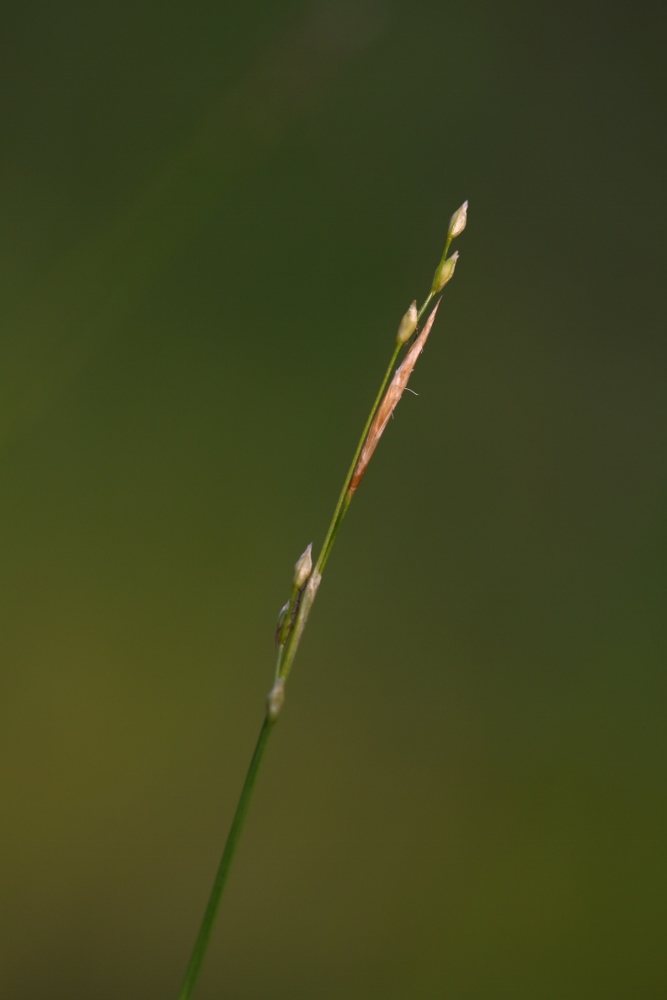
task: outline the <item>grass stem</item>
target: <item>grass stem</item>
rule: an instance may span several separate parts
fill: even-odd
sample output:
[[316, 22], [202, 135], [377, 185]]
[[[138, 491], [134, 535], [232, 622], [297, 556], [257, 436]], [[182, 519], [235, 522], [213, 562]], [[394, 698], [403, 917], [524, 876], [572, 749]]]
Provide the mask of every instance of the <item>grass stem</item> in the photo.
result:
[[[383, 426], [374, 437], [379, 437], [384, 429], [384, 414], [387, 409], [387, 397], [394, 391], [397, 400], [391, 403], [391, 411], [399, 399], [435, 315], [434, 309], [422, 333], [395, 374], [389, 389], [387, 387], [403, 344], [396, 342], [388, 366], [362, 432], [339, 497], [317, 561], [304, 585], [295, 579], [290, 600], [283, 610], [285, 615], [277, 630], [278, 648], [274, 687], [269, 694], [265, 716], [232, 822], [217, 872], [179, 996], [179, 1000], [190, 1000], [197, 982], [206, 953], [224, 889], [237, 848], [268, 740], [282, 706], [285, 685], [317, 592], [323, 572], [356, 487], [352, 481], [378, 411], [383, 405], [383, 411], [378, 418]], [[435, 284], [418, 312], [418, 320], [422, 318], [434, 298]], [[452, 237], [450, 230], [441, 263], [445, 261]], [[395, 384], [403, 373], [400, 385]]]
[[233, 819], [202, 921], [188, 965], [178, 1000], [189, 1000], [197, 982], [206, 953], [224, 889], [238, 844], [257, 779], [260, 765], [276, 720], [270, 720], [268, 711], [261, 728]]

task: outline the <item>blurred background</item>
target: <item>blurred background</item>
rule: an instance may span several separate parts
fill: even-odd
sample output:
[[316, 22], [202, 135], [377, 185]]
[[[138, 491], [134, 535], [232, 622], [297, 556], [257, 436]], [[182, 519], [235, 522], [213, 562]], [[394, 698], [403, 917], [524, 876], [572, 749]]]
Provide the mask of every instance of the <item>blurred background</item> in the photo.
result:
[[274, 734], [197, 995], [245, 1000], [364, 998], [661, 998], [667, 991], [666, 725], [667, 347], [665, 340], [665, 26], [651, 5], [409, 0], [306, 3], [43, 2], [3, 6], [0, 177], [0, 658], [1, 901], [0, 994], [18, 1000], [176, 998], [271, 685], [275, 618], [289, 591], [293, 563], [309, 541], [320, 545], [354, 446], [409, 301], [425, 297], [454, 208], [471, 199], [460, 262], [423, 357], [363, 482], [330, 562]]

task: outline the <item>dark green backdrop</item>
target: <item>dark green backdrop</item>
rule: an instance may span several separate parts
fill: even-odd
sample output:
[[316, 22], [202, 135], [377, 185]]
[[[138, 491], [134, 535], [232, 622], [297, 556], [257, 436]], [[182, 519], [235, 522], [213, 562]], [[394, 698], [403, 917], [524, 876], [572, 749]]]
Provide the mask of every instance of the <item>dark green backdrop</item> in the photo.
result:
[[289, 590], [291, 566], [308, 541], [319, 543], [403, 310], [427, 291], [453, 209], [471, 199], [459, 266], [424, 356], [357, 496], [326, 575], [260, 782], [198, 996], [239, 1000], [444, 999], [453, 1000], [656, 1000], [667, 992], [665, 564], [667, 549], [664, 28], [653, 5], [411, 2], [351, 3], [43, 2], [3, 6], [0, 174], [0, 790], [0, 995], [18, 1000], [167, 1000], [175, 998], [272, 680], [274, 619]]

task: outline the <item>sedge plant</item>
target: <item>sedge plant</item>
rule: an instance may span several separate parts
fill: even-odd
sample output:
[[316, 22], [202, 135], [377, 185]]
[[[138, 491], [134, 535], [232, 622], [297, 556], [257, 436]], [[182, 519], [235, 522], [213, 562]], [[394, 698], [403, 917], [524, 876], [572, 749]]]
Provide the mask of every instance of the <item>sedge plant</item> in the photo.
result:
[[[435, 273], [429, 293], [419, 310], [414, 300], [400, 322], [391, 358], [358, 443], [317, 560], [313, 562], [311, 543], [295, 564], [290, 597], [280, 612], [276, 633], [277, 654], [273, 685], [267, 697], [264, 718], [189, 962], [178, 1000], [188, 1000], [193, 994], [207, 950], [224, 889], [243, 829], [251, 799], [268, 742], [283, 707], [286, 684], [329, 557], [346, 513], [390, 418], [403, 393], [416, 362], [431, 331], [440, 302], [436, 301], [421, 331], [418, 324], [454, 274], [459, 252], [449, 255], [450, 244], [466, 228], [468, 204], [467, 200], [451, 217], [444, 251]], [[400, 353], [407, 345], [407, 351], [400, 365], [393, 371]]]

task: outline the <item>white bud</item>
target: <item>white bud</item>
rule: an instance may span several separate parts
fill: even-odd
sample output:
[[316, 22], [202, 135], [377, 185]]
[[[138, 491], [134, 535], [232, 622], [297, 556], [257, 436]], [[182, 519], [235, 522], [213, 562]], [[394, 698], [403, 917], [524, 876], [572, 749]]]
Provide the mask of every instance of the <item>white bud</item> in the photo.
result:
[[300, 590], [304, 586], [311, 574], [313, 565], [312, 558], [312, 543], [310, 543], [295, 565], [295, 570], [293, 583], [296, 588]]
[[401, 345], [405, 344], [413, 334], [417, 326], [418, 316], [416, 301], [413, 301], [400, 323], [397, 335], [397, 343]]
[[452, 240], [461, 234], [466, 227], [467, 219], [468, 202], [467, 199], [452, 216], [450, 220], [448, 232], [448, 240]]
[[284, 703], [285, 695], [284, 686], [284, 678], [278, 678], [267, 697], [267, 717], [270, 722], [275, 722], [279, 715]]
[[433, 294], [440, 292], [453, 276], [457, 260], [460, 255], [456, 251], [452, 256], [447, 258], [441, 262], [436, 271], [433, 282], [432, 289]]

